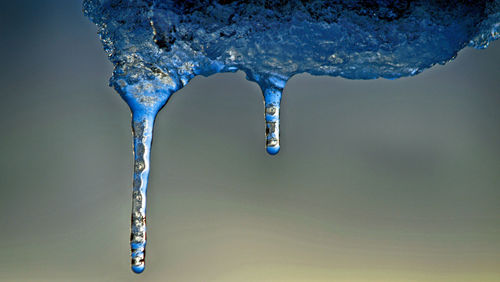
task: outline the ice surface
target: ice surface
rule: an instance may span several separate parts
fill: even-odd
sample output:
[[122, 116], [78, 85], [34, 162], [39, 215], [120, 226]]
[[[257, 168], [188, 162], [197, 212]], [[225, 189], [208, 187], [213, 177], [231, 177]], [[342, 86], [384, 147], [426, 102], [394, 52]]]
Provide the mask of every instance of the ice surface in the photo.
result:
[[352, 1], [259, 0], [255, 1], [231, 0], [170, 1], [166, 0], [84, 0], [84, 11], [99, 27], [99, 32], [106, 51], [116, 68], [111, 82], [120, 93], [129, 85], [147, 81], [153, 86], [174, 91], [185, 85], [195, 75], [209, 75], [214, 73], [241, 70], [247, 73], [249, 79], [255, 81], [265, 88], [270, 84], [275, 84], [270, 77], [276, 77], [280, 85], [294, 74], [305, 72], [317, 75], [339, 76], [351, 79], [394, 78], [414, 75], [437, 63], [444, 63], [454, 58], [459, 50], [468, 45], [480, 48], [487, 46], [489, 42], [499, 37], [500, 27], [500, 0], [480, 1]]

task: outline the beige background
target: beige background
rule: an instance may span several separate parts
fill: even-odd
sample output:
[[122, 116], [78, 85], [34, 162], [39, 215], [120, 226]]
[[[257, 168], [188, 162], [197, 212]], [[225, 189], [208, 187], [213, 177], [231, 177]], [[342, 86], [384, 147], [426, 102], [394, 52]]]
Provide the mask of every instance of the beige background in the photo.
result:
[[149, 194], [147, 270], [139, 277], [129, 270], [128, 238], [132, 172], [130, 114], [125, 104], [107, 84], [112, 69], [97, 38], [95, 28], [81, 13], [80, 1], [54, 0], [1, 3], [0, 148], [0, 281], [46, 280], [55, 281], [236, 281], [500, 281], [500, 42], [483, 51], [465, 49], [454, 62], [433, 68], [416, 77], [397, 80], [353, 81], [336, 78], [301, 75], [292, 78], [285, 89], [282, 112], [282, 150], [276, 158], [265, 154], [262, 98], [257, 85], [245, 80], [243, 73], [217, 75], [207, 78], [197, 78], [173, 97], [157, 119]]

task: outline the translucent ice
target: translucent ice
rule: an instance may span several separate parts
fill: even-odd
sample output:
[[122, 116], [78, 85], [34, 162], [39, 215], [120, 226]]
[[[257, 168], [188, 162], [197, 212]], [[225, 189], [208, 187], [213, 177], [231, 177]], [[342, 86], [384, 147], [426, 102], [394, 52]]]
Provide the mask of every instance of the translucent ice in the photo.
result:
[[415, 75], [437, 63], [443, 64], [455, 57], [458, 51], [466, 46], [485, 49], [491, 41], [500, 38], [500, 0], [479, 1], [397, 0], [358, 1], [257, 0], [253, 1], [235, 0], [84, 0], [84, 12], [97, 26], [105, 50], [115, 67], [110, 83], [130, 106], [133, 114], [135, 165], [131, 242], [133, 270], [140, 273], [144, 268], [144, 253], [146, 241], [145, 201], [149, 163], [149, 156], [153, 124], [157, 112], [167, 101], [171, 94], [187, 84], [194, 76], [243, 70], [249, 80], [257, 82], [262, 89], [265, 100], [266, 144], [268, 153], [275, 154], [279, 151], [279, 116], [281, 96], [287, 80], [295, 74], [305, 72], [317, 75], [330, 75], [353, 79], [396, 78]]

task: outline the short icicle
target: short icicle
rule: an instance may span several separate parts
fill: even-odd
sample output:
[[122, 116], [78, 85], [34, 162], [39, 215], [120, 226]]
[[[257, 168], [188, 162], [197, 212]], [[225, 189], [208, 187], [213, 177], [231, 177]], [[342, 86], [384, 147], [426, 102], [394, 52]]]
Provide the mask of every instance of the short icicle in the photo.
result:
[[128, 89], [124, 89], [121, 93], [122, 98], [127, 102], [132, 112], [132, 123], [134, 151], [134, 166], [131, 219], [131, 231], [130, 235], [131, 257], [131, 267], [132, 271], [139, 274], [143, 272], [145, 268], [145, 258], [147, 237], [146, 230], [146, 209], [148, 180], [150, 169], [150, 158], [153, 135], [153, 129], [156, 116], [159, 111], [166, 103], [170, 96], [170, 91], [160, 91], [153, 93], [135, 91], [132, 87], [133, 92]]
[[269, 154], [273, 155], [277, 154], [280, 150], [280, 106], [283, 88], [285, 82], [281, 80], [275, 79], [271, 79], [272, 84], [267, 86], [263, 90], [265, 106], [266, 134], [266, 149]]

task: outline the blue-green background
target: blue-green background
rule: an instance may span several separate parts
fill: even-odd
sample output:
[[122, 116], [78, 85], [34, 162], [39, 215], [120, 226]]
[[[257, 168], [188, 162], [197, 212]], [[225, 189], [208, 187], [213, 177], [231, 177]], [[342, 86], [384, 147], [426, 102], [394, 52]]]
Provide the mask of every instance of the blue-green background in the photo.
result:
[[131, 200], [132, 159], [129, 109], [107, 83], [112, 69], [103, 51], [94, 26], [82, 15], [80, 1], [73, 0], [1, 1], [0, 10], [0, 281], [202, 281], [500, 281], [500, 43], [494, 43], [486, 50], [464, 49], [452, 63], [435, 67], [415, 77], [396, 80], [353, 81], [337, 78], [299, 75], [292, 78], [285, 89], [282, 111], [282, 152], [273, 158], [264, 151], [264, 118], [261, 94], [256, 84], [246, 81], [243, 73], [214, 75], [208, 78], [198, 77], [175, 95], [157, 118], [149, 193], [147, 271], [138, 277], [129, 270], [129, 231]]

